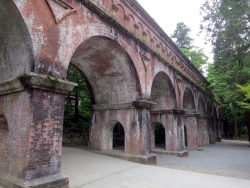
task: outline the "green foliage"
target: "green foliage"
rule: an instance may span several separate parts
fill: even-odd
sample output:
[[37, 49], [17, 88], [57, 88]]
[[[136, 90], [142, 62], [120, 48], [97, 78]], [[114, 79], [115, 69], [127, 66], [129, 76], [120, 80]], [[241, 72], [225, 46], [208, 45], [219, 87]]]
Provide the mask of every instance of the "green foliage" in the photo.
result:
[[161, 55], [161, 50], [159, 49], [157, 49], [156, 52], [158, 55]]
[[250, 85], [248, 82], [248, 84], [243, 86], [238, 84], [236, 85], [239, 90], [244, 94], [244, 99], [242, 101], [238, 101], [238, 103], [237, 101], [238, 105], [247, 110], [250, 110]]
[[214, 63], [209, 65], [207, 78], [211, 85], [211, 87], [216, 94], [223, 98], [223, 107], [225, 111], [225, 115], [231, 124], [234, 124], [234, 129], [237, 130], [237, 127], [245, 126], [244, 109], [249, 109], [247, 94], [244, 98], [245, 85], [250, 78], [250, 53], [249, 55], [250, 47], [250, 15], [249, 0], [208, 0], [201, 6], [201, 13], [203, 16], [202, 24], [200, 28], [202, 32], [206, 33], [206, 40], [212, 43], [214, 55]]
[[191, 49], [193, 46], [192, 47], [192, 42], [195, 40], [193, 39], [189, 36], [189, 34], [191, 31], [191, 29], [186, 26], [183, 22], [179, 22], [179, 24], [178, 22], [176, 28], [174, 32], [171, 36], [171, 38], [176, 39], [175, 42], [178, 47], [181, 48]]
[[176, 44], [181, 50], [184, 54], [186, 56], [187, 56], [197, 69], [202, 73], [203, 73], [202, 66], [207, 64], [208, 58], [204, 53], [203, 49], [193, 46], [192, 42], [195, 41], [189, 35], [189, 34], [191, 31], [183, 22], [179, 22], [181, 23], [178, 23], [176, 28], [174, 32], [171, 36], [171, 38], [175, 39], [175, 42]]
[[87, 85], [83, 77], [79, 71], [71, 64], [70, 64], [68, 69], [67, 78], [69, 81], [74, 82], [78, 84], [66, 97], [65, 107], [64, 118], [64, 130], [70, 130], [70, 132], [76, 132], [84, 137], [85, 141], [88, 143], [89, 120], [90, 116], [90, 107], [91, 105], [90, 96]]
[[142, 42], [146, 43], [147, 42], [147, 38], [144, 34], [141, 39]]
[[198, 49], [200, 48], [194, 49], [181, 48], [181, 50], [185, 55], [186, 56], [189, 58], [190, 58], [190, 60], [195, 66], [199, 71], [203, 73], [202, 66], [207, 64], [208, 60], [208, 58], [204, 53], [203, 49]]

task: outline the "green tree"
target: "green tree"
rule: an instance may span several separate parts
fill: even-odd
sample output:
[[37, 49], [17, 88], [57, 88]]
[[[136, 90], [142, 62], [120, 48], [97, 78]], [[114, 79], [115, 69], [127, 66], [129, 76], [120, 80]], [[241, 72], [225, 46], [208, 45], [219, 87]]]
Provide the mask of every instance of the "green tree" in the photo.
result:
[[227, 112], [226, 116], [233, 117], [235, 136], [237, 139], [239, 122], [243, 122], [238, 118], [243, 116], [244, 112], [241, 105], [235, 101], [243, 101], [243, 94], [238, 90], [237, 84], [244, 85], [250, 78], [250, 58], [249, 54], [250, 48], [249, 37], [250, 31], [249, 0], [208, 0], [201, 6], [201, 13], [203, 16], [201, 27], [201, 31], [205, 32], [207, 41], [212, 43], [214, 55], [214, 63], [208, 68], [208, 81], [210, 82], [213, 89], [219, 96], [223, 98], [223, 106]]
[[181, 50], [185, 55], [186, 56], [187, 56], [197, 69], [202, 73], [204, 73], [202, 69], [202, 66], [207, 64], [208, 62], [208, 58], [204, 53], [203, 49], [195, 48], [197, 49], [191, 49], [181, 48]]
[[67, 76], [67, 80], [78, 84], [66, 97], [65, 107], [64, 124], [64, 129], [69, 129], [72, 131], [70, 132], [75, 132], [79, 133], [83, 135], [86, 142], [88, 143], [89, 120], [90, 116], [90, 107], [91, 103], [89, 91], [86, 83], [83, 77], [78, 69], [71, 64], [70, 64], [68, 69]]
[[177, 22], [176, 30], [175, 28], [173, 35], [172, 33], [171, 38], [175, 39], [175, 41], [176, 45], [180, 48], [190, 49], [193, 48], [192, 43], [195, 40], [190, 37], [190, 35], [191, 29], [186, 26], [183, 22], [179, 22], [178, 24]]
[[181, 50], [184, 54], [184, 55], [188, 57], [198, 70], [203, 73], [202, 66], [206, 64], [207, 64], [208, 58], [204, 53], [203, 49], [201, 48], [195, 47], [193, 44], [194, 39], [190, 37], [190, 35], [191, 29], [186, 26], [183, 22], [179, 22], [181, 23], [178, 23], [174, 32], [171, 36], [175, 41], [176, 44]]

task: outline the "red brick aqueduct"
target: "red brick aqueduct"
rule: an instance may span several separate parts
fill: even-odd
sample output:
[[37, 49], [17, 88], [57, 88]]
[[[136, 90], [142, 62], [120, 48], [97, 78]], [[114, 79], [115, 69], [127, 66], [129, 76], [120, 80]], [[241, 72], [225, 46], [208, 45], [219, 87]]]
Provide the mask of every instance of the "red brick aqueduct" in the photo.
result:
[[130, 160], [136, 160], [143, 163], [152, 164], [156, 163], [156, 155], [151, 153], [155, 146], [154, 139], [154, 126], [158, 122], [164, 126], [166, 135], [166, 151], [180, 153], [185, 151], [184, 126], [187, 132], [188, 149], [195, 149], [209, 144], [213, 144], [220, 135], [222, 122], [220, 107], [207, 93], [208, 82], [141, 6], [134, 0], [7, 0], [0, 0], [0, 147], [0, 162], [7, 162], [7, 169], [0, 169], [0, 184], [10, 187], [68, 187], [69, 179], [61, 173], [62, 137], [65, 95], [71, 91], [76, 84], [70, 82], [65, 79], [70, 62], [79, 69], [86, 79], [93, 97], [93, 105], [90, 140], [91, 149], [101, 151], [107, 151], [112, 149], [112, 129], [117, 122], [121, 123], [125, 131], [125, 148], [124, 157]]

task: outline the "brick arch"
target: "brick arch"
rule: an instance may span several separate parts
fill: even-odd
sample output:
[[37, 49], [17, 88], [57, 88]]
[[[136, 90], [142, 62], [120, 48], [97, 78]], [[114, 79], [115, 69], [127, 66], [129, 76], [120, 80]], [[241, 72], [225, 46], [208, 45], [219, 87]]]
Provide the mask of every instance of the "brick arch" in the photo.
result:
[[133, 101], [141, 98], [141, 89], [137, 72], [131, 59], [122, 46], [117, 42], [110, 38], [105, 37], [101, 36], [96, 36], [87, 39], [79, 45], [72, 57], [71, 62], [74, 65], [78, 68], [87, 80], [90, 86], [91, 86], [90, 90], [93, 91], [94, 98], [95, 104], [103, 104], [124, 103]]
[[[102, 150], [112, 150], [113, 148], [113, 130], [116, 124], [119, 123], [121, 124], [124, 130], [125, 137], [124, 139], [124, 143], [125, 141], [124, 146], [126, 147], [126, 135], [127, 137], [126, 131], [126, 127], [120, 122], [116, 120], [112, 120], [106, 124], [103, 128], [101, 138], [102, 136], [102, 143], [105, 143], [102, 146]], [[124, 149], [126, 150], [126, 148]]]
[[29, 72], [34, 71], [34, 57], [32, 43], [30, 35], [24, 20], [18, 9], [13, 1], [10, 0], [0, 4], [0, 37], [1, 41], [0, 50], [0, 60], [1, 58], [0, 64], [1, 70], [0, 79], [0, 83], [1, 83], [7, 80], [12, 79], [21, 75]]
[[148, 40], [149, 42], [151, 38], [151, 34], [149, 30], [146, 30], [145, 33], [147, 34]]
[[183, 108], [186, 112], [187, 113], [193, 113], [195, 108], [194, 95], [191, 89], [187, 86], [184, 91], [183, 96], [183, 100], [182, 105], [183, 103]]
[[134, 16], [130, 14], [128, 15], [127, 15], [129, 20], [126, 20], [126, 23], [129, 28], [132, 28], [133, 32], [135, 28], [134, 29], [135, 21]]
[[126, 15], [126, 13], [122, 5], [121, 4], [117, 4], [117, 7], [119, 8], [118, 12], [117, 10], [118, 18], [121, 22], [123, 25], [125, 22], [124, 16]]
[[204, 97], [200, 94], [198, 98], [198, 114], [199, 112], [201, 116], [205, 115], [206, 113], [205, 104]]
[[167, 110], [174, 109], [176, 106], [177, 101], [176, 97], [176, 93], [174, 87], [174, 85], [168, 74], [162, 71], [161, 71], [156, 74], [155, 74], [154, 78], [152, 82], [151, 88], [151, 92], [150, 97], [151, 95], [151, 100], [157, 103], [153, 108], [155, 110]]

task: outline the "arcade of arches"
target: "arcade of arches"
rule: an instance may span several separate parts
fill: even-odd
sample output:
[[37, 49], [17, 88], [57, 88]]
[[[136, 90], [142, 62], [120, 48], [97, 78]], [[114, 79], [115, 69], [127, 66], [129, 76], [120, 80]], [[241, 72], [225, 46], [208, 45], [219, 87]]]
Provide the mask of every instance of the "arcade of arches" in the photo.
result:
[[[136, 1], [130, 0], [94, 0], [90, 1], [72, 0], [28, 0], [24, 1], [12, 0], [0, 0], [0, 65], [1, 69], [0, 84], [0, 184], [9, 187], [68, 187], [69, 178], [61, 173], [62, 139], [65, 97], [77, 84], [70, 82], [66, 80], [68, 67], [71, 62], [82, 74], [86, 80], [92, 97], [91, 102], [92, 106], [90, 128], [90, 149], [105, 152], [113, 149], [113, 130], [119, 122], [124, 134], [124, 158], [134, 161], [149, 164], [157, 164], [157, 152], [183, 153], [188, 149], [196, 149], [209, 144], [214, 144], [223, 132], [219, 104], [207, 94], [209, 90], [207, 81], [154, 21]], [[162, 147], [158, 150], [155, 136], [158, 130], [164, 130]], [[148, 38], [144, 43], [140, 38], [144, 36]]]

